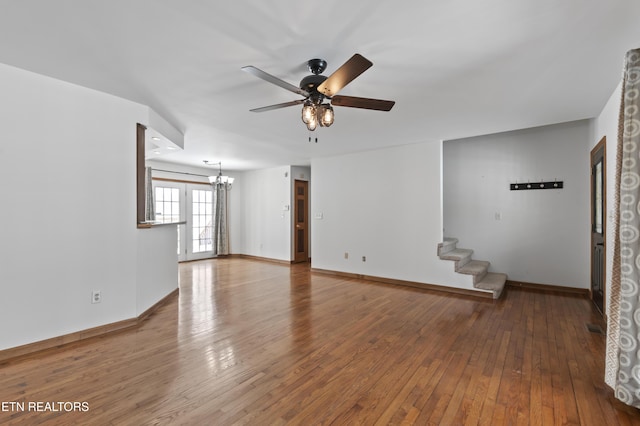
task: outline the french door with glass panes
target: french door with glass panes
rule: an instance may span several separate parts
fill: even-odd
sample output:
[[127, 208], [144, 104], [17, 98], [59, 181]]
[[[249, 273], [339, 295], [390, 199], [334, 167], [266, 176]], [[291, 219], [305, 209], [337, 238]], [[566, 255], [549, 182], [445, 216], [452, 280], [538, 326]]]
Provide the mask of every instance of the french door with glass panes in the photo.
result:
[[213, 194], [211, 186], [207, 184], [198, 184], [159, 180], [154, 180], [153, 184], [156, 209], [156, 221], [166, 223], [180, 221], [186, 221], [185, 225], [178, 225], [177, 253], [179, 262], [213, 257]]

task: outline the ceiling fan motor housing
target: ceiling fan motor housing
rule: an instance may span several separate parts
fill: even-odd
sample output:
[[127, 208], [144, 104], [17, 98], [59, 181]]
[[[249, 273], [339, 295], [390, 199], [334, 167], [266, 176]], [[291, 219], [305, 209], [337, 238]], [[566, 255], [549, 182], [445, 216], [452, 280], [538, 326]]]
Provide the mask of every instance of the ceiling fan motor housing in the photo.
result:
[[316, 75], [321, 74], [325, 70], [327, 66], [327, 62], [325, 60], [321, 59], [312, 59], [307, 62], [309, 71]]
[[328, 77], [321, 75], [317, 75], [313, 74], [315, 75], [310, 75], [303, 78], [300, 83], [300, 89], [307, 91], [310, 95], [310, 99], [315, 103], [323, 102], [321, 100], [325, 97], [317, 91], [317, 87], [325, 81]]

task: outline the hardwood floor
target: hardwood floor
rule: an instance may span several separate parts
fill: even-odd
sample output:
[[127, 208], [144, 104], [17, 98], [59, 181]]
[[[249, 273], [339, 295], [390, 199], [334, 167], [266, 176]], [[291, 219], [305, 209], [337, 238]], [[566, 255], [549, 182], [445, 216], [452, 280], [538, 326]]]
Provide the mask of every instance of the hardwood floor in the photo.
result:
[[[58, 424], [113, 425], [181, 424], [208, 425], [330, 424], [537, 425], [547, 424], [622, 425], [640, 424], [640, 412], [616, 402], [603, 382], [604, 336], [587, 331], [587, 323], [604, 325], [589, 301], [579, 296], [509, 287], [500, 302], [311, 273], [307, 264], [290, 266], [243, 259], [222, 259], [186, 263], [180, 265], [180, 295], [148, 318], [140, 327], [64, 346], [0, 364], [0, 424]], [[74, 412], [56, 402], [87, 403]], [[38, 403], [56, 403], [46, 411], [35, 411]], [[24, 412], [9, 403], [24, 403]]]

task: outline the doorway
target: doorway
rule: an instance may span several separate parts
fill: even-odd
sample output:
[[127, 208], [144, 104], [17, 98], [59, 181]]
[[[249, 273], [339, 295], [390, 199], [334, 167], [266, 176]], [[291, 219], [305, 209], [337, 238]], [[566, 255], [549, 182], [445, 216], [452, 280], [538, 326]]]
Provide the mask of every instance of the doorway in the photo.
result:
[[594, 304], [601, 314], [604, 314], [605, 289], [606, 241], [606, 222], [605, 218], [606, 212], [606, 136], [591, 150], [591, 296]]
[[155, 178], [153, 182], [155, 201], [156, 220], [161, 223], [169, 223], [181, 221], [186, 221], [186, 225], [178, 225], [177, 251], [178, 261], [188, 261], [214, 257], [213, 238], [212, 232], [213, 228], [213, 193], [211, 185]]
[[295, 194], [294, 201], [294, 262], [296, 263], [309, 261], [308, 249], [308, 234], [308, 181], [294, 180], [294, 187]]

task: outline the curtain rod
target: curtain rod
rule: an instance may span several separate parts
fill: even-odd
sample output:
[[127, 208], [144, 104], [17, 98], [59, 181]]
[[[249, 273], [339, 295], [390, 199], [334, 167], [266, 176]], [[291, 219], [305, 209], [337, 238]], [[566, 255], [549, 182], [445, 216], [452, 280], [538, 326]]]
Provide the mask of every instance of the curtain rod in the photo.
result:
[[185, 172], [179, 172], [175, 171], [167, 170], [152, 168], [152, 171], [158, 171], [163, 172], [180, 174], [185, 175], [190, 175], [194, 176], [205, 177], [207, 178], [211, 175], [204, 175], [191, 173]]

